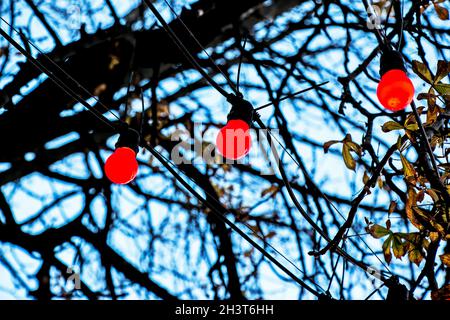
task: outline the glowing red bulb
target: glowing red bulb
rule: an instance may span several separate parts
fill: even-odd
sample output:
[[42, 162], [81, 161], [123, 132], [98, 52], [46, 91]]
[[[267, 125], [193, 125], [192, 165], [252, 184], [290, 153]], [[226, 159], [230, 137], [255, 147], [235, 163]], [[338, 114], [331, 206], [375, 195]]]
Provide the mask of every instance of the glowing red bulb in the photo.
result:
[[116, 149], [114, 153], [106, 160], [105, 165], [105, 171], [106, 175], [110, 181], [116, 184], [127, 184], [133, 180], [136, 176], [138, 171], [138, 163], [136, 159], [136, 155], [135, 151], [127, 147], [121, 147]]
[[242, 120], [231, 120], [220, 130], [216, 140], [216, 144], [218, 152], [226, 158], [229, 159], [236, 160], [241, 158], [245, 156], [249, 153], [251, 145], [251, 141], [250, 128], [246, 122]]
[[412, 81], [408, 77], [404, 71], [398, 69], [394, 69], [385, 73], [382, 77], [378, 86], [377, 91], [377, 95], [380, 102], [386, 109], [393, 111], [399, 111], [404, 109], [412, 102], [414, 95], [415, 90]]

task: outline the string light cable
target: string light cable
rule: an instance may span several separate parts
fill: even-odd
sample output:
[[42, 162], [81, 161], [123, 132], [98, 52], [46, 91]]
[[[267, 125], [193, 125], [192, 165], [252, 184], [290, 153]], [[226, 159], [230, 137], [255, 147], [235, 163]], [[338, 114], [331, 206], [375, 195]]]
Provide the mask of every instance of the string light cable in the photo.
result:
[[198, 46], [205, 54], [214, 67], [226, 80], [231, 89], [237, 94], [239, 93], [239, 87], [233, 83], [229, 77], [215, 62], [204, 46], [201, 43], [192, 31], [185, 23], [183, 19], [181, 17], [175, 10], [171, 4], [166, 0], [164, 0], [165, 3], [168, 7], [177, 20], [178, 20], [188, 33]]
[[[153, 4], [149, 0], [144, 0], [144, 1], [152, 12], [175, 42], [182, 51], [187, 56], [192, 60], [191, 63], [198, 68], [201, 73], [206, 73], [196, 61], [194, 57], [190, 53], [170, 27], [161, 15]], [[305, 217], [307, 219], [308, 223], [312, 223], [315, 227], [316, 231], [320, 229], [301, 207], [297, 201], [293, 201], [298, 204], [301, 209], [302, 213]], [[230, 95], [224, 95], [230, 102], [235, 98], [239, 99], [241, 97], [230, 97]], [[281, 174], [284, 176], [285, 184], [289, 184], [286, 176], [284, 170], [279, 170], [284, 172]], [[192, 37], [196, 39], [196, 38], [186, 25], [182, 22], [185, 27], [190, 33]], [[274, 103], [270, 103], [259, 108], [256, 110], [259, 110], [269, 106]], [[174, 14], [178, 17], [174, 9], [165, 1]], [[303, 90], [299, 93], [305, 92], [309, 90], [314, 89], [314, 87], [309, 89]], [[215, 85], [218, 83], [211, 82], [212, 78], [209, 82]], [[260, 125], [265, 128], [260, 119]], [[287, 190], [291, 190], [290, 194], [293, 195], [291, 188]], [[318, 85], [319, 86], [324, 85], [328, 82]], [[197, 39], [197, 43], [201, 46], [201, 45]], [[284, 97], [281, 101], [289, 97]], [[323, 231], [320, 232], [324, 235]], [[208, 81], [209, 75], [207, 79]]]
[[143, 0], [144, 2], [152, 12], [160, 23], [169, 36], [185, 57], [198, 72], [202, 75], [205, 80], [223, 96], [226, 98], [230, 97], [230, 94], [226, 91], [204, 70], [196, 59], [189, 51], [173, 30], [161, 15], [155, 6], [148, 0]]
[[[249, 231], [266, 245], [266, 246], [271, 248], [275, 253], [279, 255], [295, 268], [297, 270], [304, 275], [304, 277], [308, 279], [324, 292], [326, 291], [310, 277], [302, 270], [297, 266], [284, 254], [275, 247], [268, 242], [267, 241], [264, 236], [259, 234], [255, 231], [253, 227], [246, 222], [235, 215], [233, 215], [237, 221], [245, 226]], [[196, 181], [190, 176], [181, 168], [177, 167], [172, 161], [160, 153], [161, 158], [162, 156], [166, 162], [172, 165], [172, 167], [177, 168], [185, 177], [193, 182], [193, 184], [198, 185]], [[230, 212], [224, 207], [216, 198], [215, 196], [202, 189], [202, 193], [203, 192], [218, 206], [224, 211]]]
[[[72, 81], [74, 85], [95, 100], [105, 111], [110, 113], [114, 118], [120, 121], [120, 118], [113, 112], [99, 99], [90, 92], [60, 66], [36, 45], [27, 37], [22, 36], [21, 38], [24, 39], [31, 46], [52, 65], [67, 78]], [[9, 23], [2, 17], [0, 18], [3, 22], [15, 32], [20, 35], [20, 32], [13, 25]], [[43, 69], [47, 70], [49, 69], [42, 65], [42, 63], [39, 69]], [[15, 47], [20, 51], [22, 50]], [[23, 54], [28, 58], [27, 55]], [[53, 74], [50, 70], [49, 72]], [[29, 52], [25, 50], [25, 52]]]
[[[113, 125], [109, 120], [99, 113], [88, 103], [72, 90], [53, 73], [46, 68], [38, 61], [33, 57], [25, 50], [15, 41], [4, 32], [2, 28], [0, 28], [0, 34], [6, 38], [11, 44], [29, 60], [40, 70], [44, 73], [54, 82], [65, 92], [70, 96], [83, 105], [86, 109], [92, 113], [100, 120], [112, 128], [120, 132], [125, 129], [123, 123]], [[84, 88], [78, 83], [69, 75], [61, 68], [59, 69], [73, 81], [76, 82], [77, 87]], [[43, 55], [50, 61], [52, 61], [47, 55]], [[85, 88], [84, 90], [90, 95], [92, 95]], [[264, 107], [270, 106], [270, 104], [263, 106]], [[53, 64], [58, 65], [56, 63], [52, 62]], [[356, 264], [359, 262], [355, 262]]]
[[49, 70], [44, 66], [36, 59], [22, 47], [0, 27], [0, 35], [2, 36], [33, 64], [37, 68], [43, 73], [47, 75], [53, 82], [67, 94], [75, 100], [81, 104], [90, 112], [100, 120], [107, 125], [114, 129], [118, 129], [118, 126], [113, 124], [93, 107], [83, 99], [80, 95], [75, 92], [66, 84], [57, 77], [53, 72]]
[[[279, 265], [279, 262], [276, 263], [267, 251], [261, 247], [250, 238], [232, 222], [221, 212], [229, 212], [229, 210], [222, 205], [213, 195], [202, 189], [203, 192], [212, 200], [213, 204], [205, 199], [182, 178], [175, 168], [177, 169], [197, 186], [197, 182], [163, 155], [149, 144], [145, 143], [143, 147], [150, 151], [169, 171], [176, 179], [179, 182], [203, 204], [207, 206], [222, 221], [244, 238], [267, 258], [275, 264], [292, 278], [299, 283], [297, 276], [292, 277], [291, 272], [288, 273], [286, 268]], [[287, 257], [272, 245], [265, 240], [263, 236], [259, 235], [249, 224], [234, 215], [235, 219], [242, 224], [255, 236], [279, 255], [301, 273], [316, 286], [324, 292], [326, 291], [310, 277]]]
[[[74, 79], [67, 73], [61, 68], [35, 45], [29, 40], [27, 39], [29, 43], [45, 57], [54, 65], [58, 67], [67, 77], [68, 78], [75, 82], [77, 81]], [[304, 272], [301, 270], [297, 267], [285, 256], [275, 248], [270, 245], [271, 244], [266, 243], [266, 245], [270, 246], [271, 248], [279, 254], [291, 264], [295, 267], [296, 267], [299, 271]], [[316, 87], [312, 87], [312, 88], [305, 89], [291, 95], [284, 97], [278, 101], [282, 101], [286, 99], [299, 94], [310, 90]], [[76, 83], [77, 87], [78, 87], [85, 90], [84, 91], [90, 95], [92, 95], [85, 88], [78, 83]], [[132, 74], [130, 77], [130, 82], [128, 86], [128, 94], [129, 94], [131, 83]], [[257, 110], [267, 107], [271, 105], [273, 103], [269, 103], [269, 104], [263, 106], [259, 108]], [[256, 232], [255, 234], [262, 240], [264, 240], [264, 238], [259, 236]], [[324, 85], [329, 82], [325, 82], [325, 83], [318, 85], [320, 86]], [[248, 230], [253, 230], [246, 224], [245, 225], [250, 229]], [[11, 25], [10, 27], [12, 28], [17, 32]], [[41, 71], [45, 70], [44, 69], [43, 67]], [[103, 107], [107, 108], [104, 104]], [[108, 108], [107, 111], [111, 111]], [[9, 24], [5, 21], [8, 26]], [[87, 107], [88, 109], [89, 111], [89, 107]]]
[[[400, 6], [401, 14], [401, 27], [400, 31], [399, 36], [398, 50], [402, 49], [401, 48], [401, 45], [403, 40], [404, 22], [404, 16], [403, 18], [404, 12], [404, 1], [402, 0], [397, 0], [401, 2]], [[391, 0], [394, 1], [396, 0]]]

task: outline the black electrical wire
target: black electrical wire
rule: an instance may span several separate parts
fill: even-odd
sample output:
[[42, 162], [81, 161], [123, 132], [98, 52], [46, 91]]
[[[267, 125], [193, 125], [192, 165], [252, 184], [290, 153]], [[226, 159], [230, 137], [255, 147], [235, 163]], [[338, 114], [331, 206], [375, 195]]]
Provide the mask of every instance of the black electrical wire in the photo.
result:
[[[297, 270], [324, 292], [326, 291], [323, 288], [307, 275], [305, 271], [302, 270], [297, 266], [286, 256], [281, 252], [265, 240], [264, 237], [259, 235], [249, 224], [242, 220], [237, 217], [235, 217], [237, 221], [243, 224], [247, 229], [267, 246], [273, 250], [290, 264]], [[211, 198], [214, 203], [225, 210], [228, 211], [215, 197], [207, 192], [208, 191], [203, 190], [204, 193]], [[178, 168], [184, 175], [186, 177], [190, 180], [195, 184], [197, 184], [197, 182], [180, 168]], [[173, 167], [176, 167], [172, 162], [163, 155], [159, 154], [164, 158], [167, 163], [172, 164]]]
[[130, 73], [129, 81], [127, 89], [125, 105], [125, 109], [123, 114], [122, 117], [122, 121], [125, 121], [129, 110], [129, 103], [130, 97], [131, 87], [134, 77], [134, 73], [133, 69]]
[[214, 67], [219, 73], [223, 75], [227, 82], [230, 87], [236, 94], [239, 93], [239, 87], [233, 83], [229, 77], [214, 61], [211, 56], [204, 47], [191, 30], [185, 23], [183, 20], [177, 13], [167, 0], [163, 0], [169, 8], [172, 13], [181, 24], [186, 30], [199, 47], [206, 55]]
[[[268, 259], [272, 262], [299, 284], [311, 293], [318, 297], [322, 296], [324, 295], [313, 289], [294, 274], [277, 260], [263, 248], [253, 240], [232, 222], [221, 213], [222, 212], [228, 211], [224, 206], [217, 201], [214, 201], [217, 205], [212, 204], [201, 196], [194, 188], [192, 188], [170, 164], [170, 162], [147, 142], [143, 142], [141, 146], [151, 152], [152, 155], [160, 161], [164, 166], [176, 179], [180, 183], [203, 204], [209, 208], [220, 220], [226, 224], [259, 251]], [[276, 249], [270, 245], [271, 248], [290, 262], [290, 261]], [[294, 265], [295, 268], [302, 272], [299, 268]]]
[[300, 94], [316, 89], [329, 83], [329, 81], [328, 81], [321, 83], [305, 89], [299, 91], [285, 96], [273, 102], [271, 102], [261, 106], [254, 109], [255, 112], [263, 109], [273, 105], [276, 103], [279, 103], [283, 101], [294, 97]]
[[[105, 111], [110, 113], [113, 117], [120, 121], [120, 118], [113, 112], [104, 104], [98, 98], [94, 96], [76, 80], [62, 68], [55, 62], [28, 38], [24, 36], [20, 37], [26, 40], [25, 41], [35, 49], [49, 62], [54, 66], [63, 74], [70, 80], [74, 83], [76, 87], [80, 89], [93, 98], [99, 105], [103, 107]], [[14, 26], [9, 23], [2, 17], [0, 17], [1, 20], [15, 32], [20, 35], [21, 34]]]
[[153, 4], [148, 0], [143, 0], [144, 2], [149, 8], [163, 27], [175, 44], [181, 51], [186, 58], [192, 65], [204, 78], [213, 87], [223, 96], [227, 98], [231, 95], [223, 89], [215, 80], [211, 78], [208, 73], [204, 70], [178, 37], [172, 29], [167, 23], [161, 15]]
[[52, 72], [45, 67], [36, 59], [22, 47], [0, 27], [0, 34], [23, 55], [37, 68], [42, 72], [48, 76], [52, 81], [66, 93], [74, 99], [80, 103], [89, 111], [95, 115], [96, 117], [107, 125], [115, 129], [118, 127], [112, 124], [111, 124], [109, 120], [106, 118], [88, 103], [78, 94], [62, 81]]
[[[236, 86], [238, 94], [240, 94], [240, 84], [241, 70], [243, 62], [243, 56], [241, 53], [239, 60], [237, 75]], [[246, 36], [244, 39], [244, 44], [242, 45], [240, 44], [242, 52], [243, 50], [244, 52], [248, 39]]]
[[21, 35], [21, 37], [26, 43], [30, 45], [35, 49], [49, 62], [56, 67], [58, 71], [65, 75], [68, 79], [72, 81], [75, 86], [83, 91], [88, 95], [92, 97], [99, 105], [103, 107], [105, 111], [110, 113], [113, 117], [120, 121], [120, 118], [114, 113], [96, 97], [94, 96], [84, 87], [75, 79], [63, 69], [56, 63], [54, 61], [29, 39], [21, 34], [14, 26], [9, 23], [2, 17], [0, 17], [1, 20], [7, 25], [15, 32], [19, 35]]
[[392, 0], [392, 1], [387, 12], [387, 14], [384, 27], [384, 31], [385, 35], [387, 33], [387, 29], [389, 20], [394, 4], [394, 1], [396, 0]]
[[[279, 165], [279, 169], [284, 183], [292, 200], [301, 213], [314, 229], [321, 234], [324, 239], [328, 241], [331, 241], [322, 230], [320, 233], [320, 227], [310, 218], [306, 212], [301, 206], [295, 196], [287, 178], [287, 176], [283, 167]], [[209, 54], [205, 50], [195, 36], [182, 20], [177, 14], [170, 4], [165, 0], [164, 1], [175, 16], [179, 19], [182, 24], [201, 48], [208, 56], [210, 58]], [[361, 267], [366, 271], [368, 270], [366, 265], [354, 259], [346, 253], [339, 247], [335, 249], [339, 253], [345, 258], [345, 254], [350, 258], [350, 262]], [[147, 0], [144, 0], [147, 4], [161, 23], [167, 26], [166, 30], [170, 33], [169, 31], [170, 27], [159, 14], [154, 6], [150, 6]], [[328, 82], [323, 83], [290, 95], [283, 97], [276, 102], [280, 102], [287, 99], [299, 94], [319, 87], [324, 85], [328, 83]], [[387, 42], [386, 36], [381, 33], [377, 28], [376, 31], [376, 35], [381, 45]], [[255, 109], [255, 111], [260, 110], [274, 104], [273, 102], [262, 106]], [[363, 0], [364, 4], [368, 9], [370, 7], [367, 0]], [[255, 121], [260, 121], [259, 125], [263, 124], [258, 115]], [[276, 153], [276, 151], [271, 148], [274, 155], [277, 159], [279, 158]], [[185, 54], [190, 55], [189, 51], [183, 46], [185, 49]], [[389, 268], [385, 264], [381, 262], [386, 269], [390, 272]], [[224, 75], [227, 79], [228, 81], [228, 76]], [[220, 68], [216, 66], [219, 70], [221, 72]], [[364, 242], [367, 247], [369, 246]], [[370, 247], [368, 248], [373, 252]], [[180, 43], [182, 41], [178, 39]]]
[[[400, 52], [402, 41], [403, 41], [404, 23], [404, 16], [403, 18], [404, 12], [404, 2], [403, 0], [399, 0], [400, 2], [401, 20], [401, 29], [399, 34], [399, 38], [398, 49]], [[393, 1], [395, 0], [391, 0]]]
[[[386, 44], [387, 46], [387, 41], [385, 35], [382, 34], [378, 28], [379, 27], [375, 25], [374, 27], [375, 29], [375, 34], [380, 45], [382, 45], [382, 46]], [[369, 16], [369, 9], [372, 9], [372, 13], [376, 15], [376, 13], [373, 9], [373, 7], [369, 4], [368, 0], [362, 0], [363, 3], [367, 13]]]

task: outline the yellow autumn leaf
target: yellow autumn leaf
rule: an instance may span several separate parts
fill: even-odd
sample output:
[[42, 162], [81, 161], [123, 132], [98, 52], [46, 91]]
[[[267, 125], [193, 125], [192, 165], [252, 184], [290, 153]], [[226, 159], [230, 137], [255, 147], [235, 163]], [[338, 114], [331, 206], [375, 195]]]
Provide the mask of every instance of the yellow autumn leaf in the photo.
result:
[[439, 82], [449, 74], [450, 74], [450, 62], [439, 60], [435, 79], [434, 78], [435, 83]]
[[274, 185], [270, 186], [270, 187], [266, 189], [261, 192], [261, 197], [263, 197], [269, 194], [272, 195], [276, 193], [279, 189], [279, 187]]
[[437, 241], [439, 238], [439, 233], [435, 232], [430, 232], [430, 240], [433, 242]]
[[439, 94], [444, 95], [450, 95], [450, 84], [436, 83], [438, 84], [434, 84], [434, 87]]
[[412, 182], [411, 180], [415, 179], [416, 173], [416, 172], [412, 164], [402, 155], [400, 155], [402, 164], [403, 165], [404, 175], [407, 180]]
[[266, 236], [265, 234], [265, 237], [266, 239], [270, 239], [274, 237], [276, 234], [274, 231], [269, 232]]
[[413, 188], [409, 187], [411, 188], [408, 188], [407, 196], [407, 200], [405, 205], [405, 209], [407, 216], [409, 220], [417, 229], [422, 230], [423, 230], [424, 227], [420, 224], [416, 217], [413, 207], [417, 205], [416, 198], [416, 194]]
[[420, 128], [419, 127], [417, 123], [412, 123], [407, 125], [406, 124], [405, 129], [412, 131], [416, 131]]
[[430, 222], [431, 226], [440, 234], [443, 236], [445, 236], [446, 235], [445, 228], [440, 224], [433, 219], [431, 219]]
[[383, 189], [384, 183], [382, 176], [379, 176], [377, 180], [378, 187], [381, 189]]
[[388, 264], [390, 264], [392, 257], [391, 249], [391, 245], [393, 240], [393, 235], [391, 234], [384, 242], [382, 246], [384, 256], [385, 260]]
[[374, 238], [378, 239], [390, 234], [391, 232], [386, 228], [380, 225], [376, 224], [374, 224], [366, 229]]
[[424, 257], [424, 256], [421, 250], [414, 249], [409, 251], [408, 256], [409, 260], [414, 263], [418, 266], [419, 266], [422, 261]]
[[394, 255], [397, 259], [401, 259], [406, 253], [405, 247], [405, 243], [402, 240], [398, 235], [394, 235], [392, 243], [392, 247]]
[[350, 149], [351, 150], [358, 154], [359, 155], [363, 154], [362, 153], [362, 149], [361, 146], [360, 146], [356, 143], [352, 141], [348, 141], [344, 143], [347, 144]]
[[347, 167], [348, 168], [354, 171], [355, 171], [356, 166], [356, 162], [352, 156], [350, 152], [350, 149], [348, 145], [344, 143], [342, 151], [343, 157], [345, 164]]
[[113, 70], [116, 66], [120, 64], [120, 59], [116, 55], [112, 55], [111, 53], [110, 57], [110, 61], [109, 66], [108, 65], [109, 70]]
[[427, 189], [426, 192], [433, 200], [435, 202], [439, 201], [439, 197], [436, 190], [432, 189]]
[[104, 92], [107, 90], [107, 84], [105, 83], [103, 83], [99, 85], [94, 89], [93, 95], [95, 96], [99, 96]]
[[254, 248], [251, 248], [251, 249], [245, 252], [244, 253], [244, 257], [249, 258], [251, 257], [254, 251]]

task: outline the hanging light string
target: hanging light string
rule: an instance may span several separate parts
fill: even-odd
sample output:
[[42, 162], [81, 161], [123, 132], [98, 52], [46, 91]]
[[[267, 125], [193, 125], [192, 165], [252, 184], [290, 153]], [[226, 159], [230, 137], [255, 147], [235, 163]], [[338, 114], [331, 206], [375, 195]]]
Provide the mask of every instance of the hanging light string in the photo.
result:
[[[55, 62], [44, 52], [27, 37], [21, 35], [21, 39], [25, 39], [26, 43], [27, 43], [31, 46], [52, 65], [67, 78], [72, 81], [74, 85], [96, 101], [105, 111], [110, 113], [114, 118], [120, 121], [120, 118], [113, 112], [95, 96], [75, 79], [63, 69]], [[1, 20], [15, 32], [19, 35], [21, 34], [19, 30], [17, 30], [14, 26], [9, 23], [2, 17], [0, 17]], [[34, 64], [32, 60], [29, 57], [28, 51], [24, 50], [26, 53], [25, 55], [20, 49], [15, 47]], [[41, 63], [39, 68], [42, 72], [42, 69], [49, 70]], [[49, 73], [54, 74], [50, 70]]]
[[[163, 156], [146, 141], [142, 141], [141, 146], [150, 152], [156, 158], [160, 161], [163, 165], [176, 179], [180, 183], [202, 203], [212, 211], [217, 217], [248, 242], [264, 256], [278, 267], [305, 289], [317, 297], [322, 297], [325, 295], [320, 293], [311, 287], [293, 273], [262, 247], [252, 239], [232, 222], [223, 215], [216, 205], [214, 205], [205, 199], [182, 178], [171, 165], [167, 162]], [[120, 132], [121, 126], [113, 123], [103, 115], [99, 113], [86, 101], [75, 92], [57, 76], [49, 70], [40, 62], [24, 49], [0, 27], [0, 34], [31, 62], [32, 64], [45, 74], [67, 94], [75, 100], [82, 104], [88, 111], [92, 113], [100, 120], [109, 126], [114, 130]], [[221, 205], [222, 213], [228, 210]], [[286, 259], [288, 259], [273, 247], [272, 248]]]
[[[403, 40], [404, 22], [404, 2], [403, 0], [399, 0], [401, 4], [400, 3], [401, 19], [401, 27], [399, 37], [398, 49], [400, 52], [402, 42]], [[391, 0], [394, 1], [396, 0]]]
[[[192, 55], [190, 53], [175, 34], [173, 31], [156, 9], [150, 1], [144, 0], [144, 1], [152, 11], [168, 33], [173, 36], [172, 38], [181, 44], [179, 48], [183, 49], [185, 55], [190, 56]], [[215, 63], [190, 29], [178, 15], [172, 6], [168, 2], [167, 0], [163, 0], [172, 12], [185, 28], [191, 36], [200, 47], [207, 55], [213, 63]], [[277, 102], [280, 102], [295, 96], [302, 93], [315, 89], [328, 83], [329, 81], [322, 83], [287, 96], [281, 98]], [[315, 224], [314, 221], [311, 219], [309, 217], [298, 202], [299, 201], [294, 201], [303, 212], [302, 215], [308, 218], [309, 222], [314, 228]], [[289, 193], [291, 197], [294, 196], [284, 171], [280, 169], [280, 171], [283, 171], [284, 175], [283, 182], [284, 180], [285, 185], [289, 185]], [[261, 110], [274, 104], [275, 102], [272, 102], [255, 109], [255, 111]], [[216, 68], [221, 72], [220, 68], [216, 65]], [[230, 84], [231, 82], [227, 76], [226, 78]], [[239, 92], [239, 89], [234, 91]], [[316, 226], [316, 231], [319, 226]], [[195, 62], [195, 58], [192, 58]], [[260, 125], [263, 123], [261, 121]]]
[[[33, 63], [37, 67], [44, 73], [48, 75], [51, 80], [53, 81], [70, 96], [76, 100], [84, 105], [88, 111], [92, 112], [103, 122], [109, 125], [111, 128], [115, 129], [118, 127], [113, 125], [105, 118], [100, 114], [96, 112], [96, 110], [74, 92], [51, 72], [35, 59], [24, 50], [22, 50], [19, 44], [13, 41], [11, 43]], [[30, 44], [34, 47], [53, 64], [59, 68], [66, 76], [68, 78], [75, 82], [77, 86], [85, 91], [88, 95], [93, 96], [86, 89], [61, 68], [52, 60], [46, 55], [35, 45], [27, 39]], [[274, 247], [266, 242], [265, 239], [256, 233], [254, 233], [260, 240], [264, 241], [266, 245], [272, 248], [276, 253], [280, 255], [299, 271], [306, 275], [301, 269], [300, 269], [290, 260], [278, 250]], [[248, 224], [244, 225], [252, 231], [253, 231]], [[8, 41], [13, 40], [7, 38]], [[106, 108], [106, 105], [101, 104]], [[107, 111], [111, 111], [108, 108]], [[64, 86], [60, 85], [63, 84]], [[318, 286], [317, 284], [314, 285]]]
[[[241, 93], [240, 88], [240, 84], [241, 70], [243, 62], [243, 55], [241, 54], [239, 58], [238, 70], [237, 72], [236, 87], [238, 92]], [[246, 38], [245, 36], [243, 46], [240, 41], [239, 39], [239, 45], [241, 46], [241, 50], [244, 51], [248, 40], [247, 36]]]
[[172, 13], [185, 29], [191, 37], [199, 47], [205, 54], [214, 67], [226, 80], [231, 89], [238, 95], [239, 91], [238, 86], [233, 83], [229, 77], [215, 62], [205, 48], [191, 30], [185, 23], [181, 17], [170, 4], [167, 0], [164, 0], [164, 1]]
[[[425, 143], [425, 148], [430, 159], [431, 164], [434, 170], [438, 177], [440, 177], [440, 174], [434, 154], [430, 145], [430, 143], [419, 114], [416, 106], [414, 100], [410, 104], [413, 111], [414, 116], [418, 124], [420, 130], [419, 131], [421, 136]], [[403, 41], [404, 21], [404, 7], [405, 3], [404, 0], [391, 0], [394, 1], [399, 1], [400, 9], [400, 14], [401, 24], [398, 37], [399, 37], [398, 48], [397, 46], [397, 51], [404, 59], [401, 49], [401, 45]], [[385, 35], [386, 45], [387, 46], [391, 47], [392, 45]], [[368, 0], [362, 0], [365, 5], [369, 6]], [[388, 19], [393, 3], [392, 3], [391, 7], [388, 12], [388, 15], [386, 19]], [[384, 31], [386, 34], [386, 27]], [[380, 31], [377, 29], [378, 33]]]
[[127, 89], [125, 105], [125, 109], [122, 116], [122, 121], [125, 121], [128, 114], [129, 109], [130, 105], [129, 101], [130, 99], [131, 86], [134, 78], [134, 72], [133, 69], [130, 73], [129, 81]]
[[[153, 4], [148, 0], [143, 0], [149, 8], [175, 43], [192, 64], [218, 92], [222, 94], [224, 97], [229, 98], [230, 94], [224, 92], [224, 91], [203, 69], [171, 28], [164, 19]], [[279, 163], [278, 166], [289, 195], [297, 208], [302, 215], [313, 228], [325, 239], [329, 242], [332, 241], [309, 216], [297, 200], [288, 180], [287, 176], [282, 166]], [[344, 252], [338, 246], [335, 251], [339, 252], [350, 259], [353, 264], [360, 266], [363, 270], [367, 271], [368, 267], [363, 263], [358, 261]], [[266, 128], [259, 116], [255, 118], [262, 129]], [[276, 158], [278, 159], [277, 151], [271, 148]], [[383, 42], [383, 38], [379, 32], [379, 30], [377, 30], [380, 37], [380, 41]], [[262, 107], [267, 107], [274, 103], [271, 103]], [[364, 0], [367, 4], [367, 0]]]
[[382, 31], [386, 34], [387, 32], [388, 24], [391, 13], [393, 8], [394, 2], [396, 0], [392, 0], [390, 4], [389, 8], [387, 12], [386, 19], [384, 25], [384, 31]]
[[[183, 20], [177, 13], [167, 0], [163, 0], [176, 18], [182, 25], [204, 53], [206, 54], [208, 58], [215, 67], [226, 79], [228, 84], [233, 90], [236, 94], [240, 95], [239, 84], [240, 74], [241, 70], [242, 58], [240, 59], [237, 78], [237, 86], [231, 80], [221, 69], [215, 62], [188, 26], [184, 22]], [[300, 94], [320, 87], [330, 82], [328, 81], [322, 83], [300, 91], [286, 96], [279, 99], [273, 102], [268, 103], [262, 106], [255, 108], [255, 112], [256, 111], [266, 108], [274, 104], [274, 103], [278, 103], [290, 98], [294, 97]], [[163, 26], [166, 25], [169, 29], [170, 27], [165, 21], [158, 13], [161, 18], [160, 20], [157, 15], [157, 17], [160, 22]], [[191, 55], [194, 60], [196, 59], [188, 52], [182, 52], [187, 55]], [[247, 39], [246, 37], [243, 47], [247, 44]], [[152, 5], [153, 9], [155, 7]], [[183, 47], [187, 49], [184, 45]], [[180, 43], [182, 43], [180, 39]]]
[[[389, 45], [389, 41], [387, 39], [385, 34], [381, 32], [375, 22], [375, 27], [374, 25], [375, 33], [375, 34], [380, 45]], [[369, 0], [362, 0], [363, 3], [370, 20], [370, 10], [373, 17], [378, 17], [378, 15], [371, 4], [367, 1]]]
[[[222, 71], [215, 63], [211, 57], [190, 29], [184, 22], [182, 18], [178, 15], [174, 9], [167, 0], [164, 1], [174, 15], [181, 23], [194, 40], [202, 50], [206, 54], [210, 60], [216, 67], [224, 76], [227, 80], [230, 85], [230, 87], [235, 88], [228, 76], [225, 75]], [[274, 104], [274, 103], [278, 103], [295, 96], [320, 87], [330, 82], [328, 81], [322, 83], [286, 96], [279, 99], [275, 102], [271, 102], [255, 109], [255, 112], [261, 110], [270, 106]], [[167, 26], [164, 29], [169, 30], [170, 28], [165, 21], [159, 14], [151, 3], [144, 1], [154, 13], [157, 12], [155, 15], [163, 26]], [[286, 186], [292, 191], [286, 176], [284, 180]], [[296, 202], [303, 212], [305, 217], [309, 217], [297, 201], [293, 201]], [[285, 151], [287, 149], [277, 140], [278, 144], [279, 143]], [[240, 73], [240, 61], [238, 75], [238, 80]], [[239, 93], [239, 89], [236, 88], [235, 92]], [[311, 219], [309, 223], [315, 224]], [[191, 53], [186, 52], [187, 56]], [[272, 134], [269, 129], [269, 134], [273, 135]], [[342, 218], [344, 216], [339, 212]], [[292, 197], [293, 193], [289, 192]], [[326, 198], [327, 202], [329, 200]], [[335, 209], [336, 209], [333, 204], [332, 204]], [[378, 260], [380, 258], [377, 256]], [[387, 266], [383, 264], [385, 267]], [[389, 270], [389, 268], [386, 269]]]

